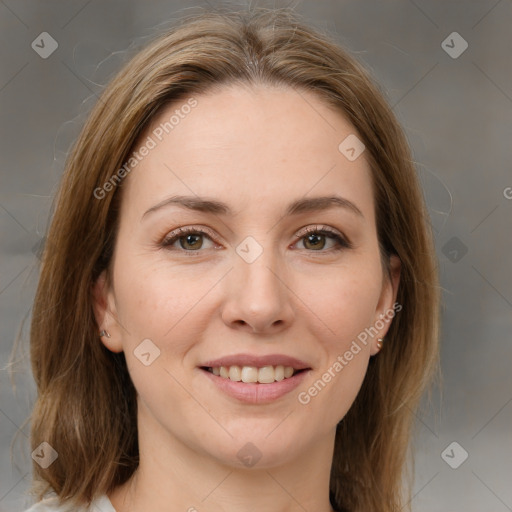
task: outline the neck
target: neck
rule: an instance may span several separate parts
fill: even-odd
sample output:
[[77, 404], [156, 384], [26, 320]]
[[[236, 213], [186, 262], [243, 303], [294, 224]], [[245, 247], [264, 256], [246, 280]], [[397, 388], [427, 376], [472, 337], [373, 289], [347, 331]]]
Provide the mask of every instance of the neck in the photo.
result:
[[251, 512], [255, 510], [269, 510], [273, 512], [303, 512], [307, 510], [318, 512], [333, 512], [329, 500], [329, 481], [335, 433], [315, 440], [312, 445], [298, 451], [296, 456], [281, 464], [268, 464], [264, 467], [255, 466], [242, 468], [224, 463], [204, 453], [199, 453], [161, 427], [157, 430], [153, 424], [150, 437], [140, 421], [139, 440], [139, 467], [127, 482], [110, 493], [109, 497], [117, 512], [133, 512], [143, 510], [158, 512], [173, 510], [192, 512]]

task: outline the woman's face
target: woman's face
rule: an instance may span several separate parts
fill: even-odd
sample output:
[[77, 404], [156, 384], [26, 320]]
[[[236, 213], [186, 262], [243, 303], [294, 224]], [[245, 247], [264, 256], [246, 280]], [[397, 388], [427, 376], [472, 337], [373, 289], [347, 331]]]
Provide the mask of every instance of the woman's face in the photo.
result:
[[[321, 442], [333, 442], [335, 427], [351, 406], [361, 386], [370, 357], [377, 353], [377, 338], [386, 335], [400, 274], [397, 260], [392, 259], [392, 280], [383, 273], [377, 238], [370, 169], [351, 123], [311, 93], [262, 86], [252, 89], [235, 86], [174, 104], [160, 114], [140, 140], [137, 164], [125, 179], [119, 229], [113, 260], [113, 283], [107, 288], [103, 277], [98, 281], [96, 309], [98, 324], [112, 335], [102, 341], [112, 352], [124, 351], [130, 374], [138, 393], [139, 436], [168, 441], [229, 465], [271, 467], [316, 450]], [[290, 377], [288, 366], [301, 371]]]

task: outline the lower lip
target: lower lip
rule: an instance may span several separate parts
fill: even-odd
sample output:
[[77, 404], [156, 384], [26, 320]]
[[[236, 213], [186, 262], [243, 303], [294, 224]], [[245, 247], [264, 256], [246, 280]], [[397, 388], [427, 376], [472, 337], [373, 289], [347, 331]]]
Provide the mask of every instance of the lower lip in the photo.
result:
[[255, 383], [245, 383], [241, 381], [235, 381], [215, 375], [208, 371], [200, 368], [200, 371], [206, 375], [219, 389], [228, 395], [242, 402], [250, 404], [263, 404], [272, 402], [290, 392], [299, 386], [309, 372], [309, 370], [304, 370], [291, 377], [272, 383], [265, 384]]

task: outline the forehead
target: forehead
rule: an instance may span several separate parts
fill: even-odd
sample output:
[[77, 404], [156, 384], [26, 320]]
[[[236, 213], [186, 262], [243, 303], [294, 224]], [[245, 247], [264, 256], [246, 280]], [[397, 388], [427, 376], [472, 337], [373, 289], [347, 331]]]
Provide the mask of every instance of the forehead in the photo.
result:
[[225, 86], [216, 91], [189, 97], [167, 106], [151, 122], [139, 140], [135, 149], [152, 146], [130, 174], [123, 208], [148, 208], [171, 193], [216, 197], [233, 206], [235, 211], [242, 211], [250, 204], [256, 202], [262, 207], [283, 202], [285, 197], [296, 198], [307, 195], [322, 195], [332, 192], [350, 196], [371, 218], [373, 207], [370, 169], [363, 153], [352, 162], [340, 148], [340, 144], [349, 137], [357, 136], [355, 129], [342, 113], [335, 111], [314, 93], [286, 87], [247, 86]]

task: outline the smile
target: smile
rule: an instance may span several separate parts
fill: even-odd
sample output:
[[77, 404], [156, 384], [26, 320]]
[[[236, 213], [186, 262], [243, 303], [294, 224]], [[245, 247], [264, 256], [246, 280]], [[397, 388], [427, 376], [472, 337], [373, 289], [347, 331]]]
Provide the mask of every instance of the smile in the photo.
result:
[[295, 374], [305, 370], [295, 370], [293, 367], [280, 365], [274, 366], [269, 365], [258, 368], [254, 366], [243, 366], [233, 365], [228, 367], [224, 366], [203, 368], [212, 373], [216, 376], [236, 382], [268, 384], [291, 378]]

